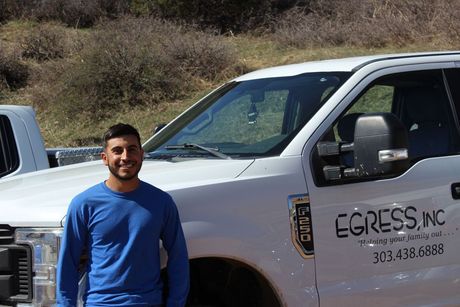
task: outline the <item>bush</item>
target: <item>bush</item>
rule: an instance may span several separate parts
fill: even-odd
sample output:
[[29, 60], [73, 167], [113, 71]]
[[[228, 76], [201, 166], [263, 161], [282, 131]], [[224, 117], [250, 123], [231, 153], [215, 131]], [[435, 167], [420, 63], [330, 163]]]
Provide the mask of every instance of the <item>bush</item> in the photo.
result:
[[441, 38], [447, 41], [453, 41], [459, 38], [460, 16], [460, 2], [456, 1], [438, 0], [418, 0], [416, 1], [402, 0], [400, 2], [383, 5], [376, 7], [378, 11], [375, 18], [381, 22], [383, 27], [388, 34], [390, 40], [400, 46], [414, 41], [425, 42], [429, 42], [437, 38]]
[[168, 61], [146, 36], [143, 28], [129, 21], [119, 23], [120, 29], [113, 23], [107, 24], [96, 32], [92, 40], [83, 52], [81, 58], [81, 62], [77, 62], [72, 69], [66, 72], [63, 77], [65, 91], [64, 95], [63, 106], [69, 115], [84, 114], [91, 117], [105, 117], [114, 109], [130, 105], [156, 103], [166, 98], [173, 99], [179, 96], [178, 92], [179, 84], [183, 81], [176, 65]]
[[27, 93], [30, 97], [31, 102], [36, 110], [40, 113], [50, 110], [54, 111], [60, 108], [59, 98], [65, 90], [63, 86], [63, 82], [62, 78], [65, 73], [73, 68], [72, 64], [65, 60], [61, 60], [59, 61], [50, 61], [44, 62], [39, 65], [32, 65], [30, 69], [30, 73], [28, 81]]
[[236, 32], [247, 31], [261, 25], [268, 20], [278, 12], [294, 5], [298, 1], [292, 0], [248, 0], [244, 1], [236, 0], [153, 0], [156, 7], [162, 16], [166, 18], [173, 18], [192, 23], [196, 23], [201, 26], [214, 28], [218, 29], [221, 33], [225, 33], [229, 31]]
[[64, 30], [60, 27], [47, 24], [41, 24], [36, 28], [34, 29], [26, 36], [22, 45], [23, 49], [23, 56], [27, 58], [32, 58], [38, 61], [42, 61], [60, 58], [64, 58], [66, 51], [66, 38]]
[[156, 10], [157, 8], [155, 4], [154, 0], [131, 0], [130, 3], [130, 13], [136, 16], [144, 16], [155, 15]]
[[6, 89], [15, 90], [22, 87], [26, 85], [29, 74], [28, 68], [20, 62], [19, 56], [13, 53], [8, 54], [0, 48], [0, 89]]
[[54, 20], [62, 22], [68, 26], [77, 27], [88, 27], [93, 25], [102, 18], [114, 18], [129, 12], [129, 1], [121, 0], [37, 0], [33, 1], [29, 0], [0, 0], [0, 21], [15, 18], [27, 18], [40, 21], [47, 20]]
[[212, 33], [198, 30], [180, 32], [180, 28], [176, 28], [176, 34], [167, 36], [160, 42], [163, 46], [165, 54], [169, 57], [171, 57], [171, 61], [176, 62], [182, 70], [193, 76], [209, 80], [213, 80], [223, 75], [226, 71], [234, 69], [237, 62], [236, 51], [233, 47], [223, 42], [222, 38]]
[[[345, 2], [337, 0], [333, 0], [328, 2], [322, 1], [312, 1], [308, 7], [297, 7], [289, 10], [282, 15], [274, 23], [274, 39], [283, 45], [291, 46], [299, 48], [333, 46], [350, 44], [354, 43], [358, 45], [369, 44], [370, 41], [372, 45], [381, 45], [386, 38], [381, 36], [381, 32], [378, 28], [374, 28], [372, 22], [369, 21], [367, 14], [370, 10], [366, 1], [353, 0]], [[370, 31], [373, 36], [368, 36]]]
[[61, 77], [62, 89], [52, 105], [61, 109], [68, 117], [79, 116], [98, 118], [110, 116], [112, 111], [138, 105], [154, 105], [163, 101], [172, 101], [182, 97], [194, 84], [194, 77], [213, 79], [221, 72], [231, 70], [235, 62], [234, 50], [224, 43], [221, 38], [208, 33], [195, 30], [188, 30], [184, 27], [160, 20], [147, 18], [124, 18], [119, 20], [105, 23], [97, 28], [92, 38], [82, 51], [81, 56], [70, 68], [65, 69]]
[[273, 22], [274, 39], [282, 44], [300, 48], [318, 46], [352, 45], [370, 47], [383, 47], [389, 45], [403, 46], [418, 41], [429, 41], [433, 39], [442, 37], [449, 40], [459, 37], [460, 15], [460, 4], [457, 0], [452, 2], [445, 0], [406, 0], [394, 1], [352, 0], [348, 1], [334, 0], [327, 1], [323, 0], [315, 0], [309, 2], [308, 6], [294, 8], [286, 12], [277, 20]]

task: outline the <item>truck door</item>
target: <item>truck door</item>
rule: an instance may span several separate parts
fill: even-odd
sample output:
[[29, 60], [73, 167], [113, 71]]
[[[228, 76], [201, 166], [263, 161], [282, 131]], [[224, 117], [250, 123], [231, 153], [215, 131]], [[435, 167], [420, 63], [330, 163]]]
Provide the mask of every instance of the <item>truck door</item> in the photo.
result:
[[[305, 174], [309, 191], [317, 282], [321, 306], [447, 306], [460, 305], [460, 171], [458, 110], [460, 105], [460, 69], [435, 69], [431, 66], [423, 70], [411, 68], [393, 68], [370, 75], [345, 98], [335, 112], [317, 130], [318, 134], [308, 141], [303, 157]], [[370, 177], [353, 175], [354, 163], [353, 147], [356, 118], [372, 112], [393, 113], [405, 128], [408, 136], [408, 166], [400, 173], [385, 173]], [[323, 156], [318, 152], [318, 146], [331, 136], [342, 145], [342, 153]]]

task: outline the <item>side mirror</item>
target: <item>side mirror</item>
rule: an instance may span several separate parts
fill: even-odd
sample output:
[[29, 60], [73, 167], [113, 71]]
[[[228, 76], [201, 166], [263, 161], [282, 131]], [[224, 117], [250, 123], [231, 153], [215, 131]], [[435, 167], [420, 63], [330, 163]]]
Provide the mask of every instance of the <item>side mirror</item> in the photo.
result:
[[353, 161], [351, 166], [338, 165], [335, 163], [324, 165], [322, 171], [326, 181], [332, 181], [346, 178], [351, 179], [381, 176], [387, 176], [400, 174], [409, 168], [408, 149], [409, 143], [407, 130], [401, 121], [393, 113], [370, 113], [359, 116], [355, 123], [354, 140], [352, 143], [336, 142], [319, 142], [317, 146], [318, 156], [326, 159], [326, 157], [336, 157], [334, 161], [340, 161], [339, 157], [343, 157], [352, 153]]
[[392, 175], [402, 173], [409, 167], [408, 150], [409, 143], [407, 130], [401, 121], [393, 113], [372, 113], [360, 116], [357, 120], [355, 128], [354, 141], [354, 164], [355, 172], [358, 177], [370, 177], [380, 175]]

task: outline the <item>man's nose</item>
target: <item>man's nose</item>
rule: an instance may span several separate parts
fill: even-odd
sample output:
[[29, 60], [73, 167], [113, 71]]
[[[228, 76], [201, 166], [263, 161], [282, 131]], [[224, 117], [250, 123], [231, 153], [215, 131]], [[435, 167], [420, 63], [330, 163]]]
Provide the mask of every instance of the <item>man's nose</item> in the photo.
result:
[[125, 160], [126, 159], [128, 158], [128, 150], [125, 149], [125, 151], [124, 149], [121, 155], [121, 159]]

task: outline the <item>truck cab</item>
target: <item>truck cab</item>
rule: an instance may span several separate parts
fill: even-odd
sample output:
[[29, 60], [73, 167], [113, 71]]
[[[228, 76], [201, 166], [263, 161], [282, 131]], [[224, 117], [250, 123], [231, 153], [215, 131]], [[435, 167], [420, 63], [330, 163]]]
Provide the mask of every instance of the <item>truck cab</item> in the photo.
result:
[[0, 144], [1, 148], [0, 165], [0, 177], [12, 176], [17, 174], [49, 168], [49, 164], [43, 140], [35, 117], [35, 113], [32, 107], [25, 106], [5, 105], [0, 105]]
[[45, 148], [44, 141], [39, 126], [35, 117], [35, 111], [31, 106], [15, 105], [0, 105], [0, 178], [5, 178], [14, 176], [25, 173], [82, 162], [99, 160], [102, 148], [98, 146], [90, 147], [66, 148]]
[[[162, 129], [143, 145], [146, 154], [140, 178], [170, 193], [178, 206], [189, 253], [191, 269], [191, 287], [188, 306], [397, 306], [445, 306], [460, 305], [458, 278], [460, 274], [460, 174], [459, 114], [460, 103], [460, 51], [369, 56], [312, 62], [264, 69], [247, 74], [230, 81], [203, 98]], [[0, 242], [0, 263], [7, 263], [0, 270], [0, 304], [28, 306], [47, 306], [55, 303], [54, 273], [63, 223], [68, 205], [73, 196], [106, 178], [108, 169], [96, 161], [7, 178], [0, 182], [0, 227], [7, 235]], [[82, 271], [81, 288], [83, 292], [85, 279]], [[22, 272], [19, 263], [24, 263]]]

